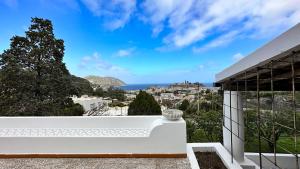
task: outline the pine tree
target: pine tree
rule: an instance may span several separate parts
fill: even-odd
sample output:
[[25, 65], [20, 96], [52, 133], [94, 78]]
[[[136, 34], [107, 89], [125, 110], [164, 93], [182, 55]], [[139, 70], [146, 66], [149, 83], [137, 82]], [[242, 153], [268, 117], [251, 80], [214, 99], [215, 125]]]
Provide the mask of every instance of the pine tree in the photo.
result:
[[10, 48], [4, 51], [0, 56], [0, 72], [1, 76], [0, 81], [0, 97], [1, 115], [7, 115], [11, 116], [20, 115], [60, 115], [60, 112], [66, 108], [72, 106], [73, 102], [68, 101], [68, 97], [72, 94], [71, 76], [63, 62], [64, 50], [64, 41], [60, 39], [55, 38], [51, 21], [46, 19], [36, 18], [32, 18], [30, 27], [25, 33], [25, 37], [18, 36], [14, 36], [11, 40]]
[[133, 101], [129, 104], [128, 115], [161, 115], [162, 112], [161, 111], [160, 105], [156, 102], [153, 96], [149, 94], [144, 91], [140, 91], [139, 93]]

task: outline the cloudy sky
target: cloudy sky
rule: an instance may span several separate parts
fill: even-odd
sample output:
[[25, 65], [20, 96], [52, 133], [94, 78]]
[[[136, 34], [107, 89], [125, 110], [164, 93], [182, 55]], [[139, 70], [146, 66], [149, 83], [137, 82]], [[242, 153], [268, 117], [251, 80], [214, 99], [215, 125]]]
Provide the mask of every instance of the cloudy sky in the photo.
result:
[[172, 0], [50, 0], [0, 0], [0, 52], [8, 48], [12, 35], [23, 35], [30, 24], [30, 17], [40, 17], [50, 19], [53, 23], [56, 37], [64, 40], [66, 48], [64, 61], [71, 73], [82, 77], [88, 75], [113, 76], [119, 78], [127, 83], [159, 83], [180, 82], [184, 80], [206, 82], [213, 82], [215, 74], [252, 52], [256, 49], [296, 24], [300, 22], [300, 0]]

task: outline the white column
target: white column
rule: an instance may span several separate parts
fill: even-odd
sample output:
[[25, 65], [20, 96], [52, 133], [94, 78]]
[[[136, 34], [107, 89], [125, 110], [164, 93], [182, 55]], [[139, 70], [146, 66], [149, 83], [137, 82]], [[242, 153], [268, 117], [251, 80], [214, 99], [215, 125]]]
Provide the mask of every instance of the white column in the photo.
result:
[[[223, 115], [225, 115], [224, 120], [224, 124], [226, 127], [223, 126], [223, 143], [225, 148], [231, 153], [231, 133], [230, 131], [232, 127], [232, 144], [233, 150], [232, 148], [234, 159], [240, 162], [244, 161], [244, 141], [243, 143], [244, 137], [244, 119], [242, 107], [242, 102], [240, 92], [235, 91], [231, 91], [231, 99], [230, 97], [230, 91], [224, 91], [224, 100], [223, 111]], [[230, 119], [230, 105], [231, 105], [231, 116], [232, 122]], [[231, 100], [231, 104], [230, 104], [230, 100]]]

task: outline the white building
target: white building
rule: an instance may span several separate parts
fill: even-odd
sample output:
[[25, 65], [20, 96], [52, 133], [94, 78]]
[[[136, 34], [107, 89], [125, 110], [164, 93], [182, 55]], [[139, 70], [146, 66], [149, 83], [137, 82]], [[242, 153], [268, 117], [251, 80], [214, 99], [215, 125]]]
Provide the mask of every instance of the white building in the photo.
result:
[[93, 109], [95, 109], [102, 106], [103, 104], [107, 104], [112, 101], [104, 100], [100, 97], [88, 97], [87, 95], [83, 95], [83, 96], [79, 98], [77, 97], [72, 97], [73, 102], [76, 103], [77, 103], [83, 106], [84, 110], [85, 111], [89, 111]]

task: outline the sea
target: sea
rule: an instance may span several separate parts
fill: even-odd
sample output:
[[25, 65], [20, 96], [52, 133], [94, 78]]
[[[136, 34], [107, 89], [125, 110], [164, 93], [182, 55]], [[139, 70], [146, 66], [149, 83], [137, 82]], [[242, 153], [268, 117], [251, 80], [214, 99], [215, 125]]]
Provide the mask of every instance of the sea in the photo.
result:
[[[126, 91], [133, 90], [145, 90], [152, 87], [167, 88], [172, 84], [174, 83], [163, 83], [161, 84], [130, 84], [118, 87], [119, 88]], [[204, 84], [205, 87], [211, 87], [214, 85], [211, 83], [201, 83]]]

